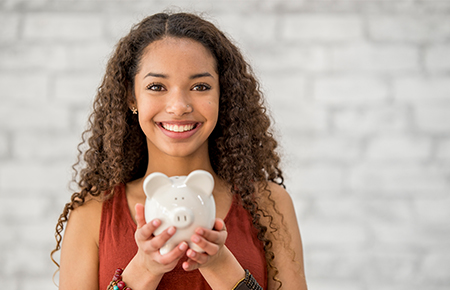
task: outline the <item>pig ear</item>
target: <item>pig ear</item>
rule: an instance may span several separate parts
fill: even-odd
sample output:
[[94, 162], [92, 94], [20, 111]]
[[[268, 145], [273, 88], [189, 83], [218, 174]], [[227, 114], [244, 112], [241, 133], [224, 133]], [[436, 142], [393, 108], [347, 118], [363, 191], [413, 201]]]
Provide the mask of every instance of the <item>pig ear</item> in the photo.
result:
[[211, 195], [214, 187], [214, 180], [212, 176], [209, 172], [202, 170], [195, 170], [188, 175], [184, 182], [186, 185], [191, 186], [199, 190], [200, 190], [207, 195]]
[[144, 181], [143, 186], [144, 191], [147, 197], [149, 198], [159, 189], [164, 186], [171, 185], [172, 185], [172, 181], [165, 174], [157, 172], [156, 172], [147, 176]]

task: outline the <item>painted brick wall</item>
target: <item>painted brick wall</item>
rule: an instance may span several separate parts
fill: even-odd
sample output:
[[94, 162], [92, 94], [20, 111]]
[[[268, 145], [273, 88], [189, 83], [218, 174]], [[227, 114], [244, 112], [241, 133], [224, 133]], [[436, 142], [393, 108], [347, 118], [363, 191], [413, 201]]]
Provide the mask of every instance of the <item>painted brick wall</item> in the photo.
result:
[[236, 41], [253, 66], [262, 83], [281, 143], [288, 188], [295, 203], [304, 243], [305, 265], [310, 289], [407, 290], [415, 289], [442, 290], [450, 288], [450, 1], [401, 0], [395, 1], [344, 0], [326, 1], [311, 0], [289, 1], [278, 0], [246, 1], [171, 1], [139, 1], [1, 0], [0, 6], [0, 188], [0, 280], [4, 288], [16, 290], [29, 289], [56, 289], [51, 278], [55, 268], [49, 260], [49, 253], [54, 245], [53, 236], [55, 222], [70, 194], [68, 186], [80, 136], [105, 64], [114, 44], [136, 22], [144, 16], [170, 8], [203, 12]]

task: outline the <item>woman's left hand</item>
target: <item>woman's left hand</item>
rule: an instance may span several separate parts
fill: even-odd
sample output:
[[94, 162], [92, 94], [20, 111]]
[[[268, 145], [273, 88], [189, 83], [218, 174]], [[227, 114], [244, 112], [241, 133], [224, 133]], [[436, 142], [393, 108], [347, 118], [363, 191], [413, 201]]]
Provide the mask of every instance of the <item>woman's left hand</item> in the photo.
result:
[[191, 241], [197, 245], [205, 251], [204, 253], [200, 253], [195, 251], [191, 249], [188, 249], [186, 254], [189, 259], [183, 263], [183, 269], [187, 271], [191, 271], [196, 269], [205, 267], [210, 266], [220, 261], [224, 247], [225, 242], [227, 237], [227, 233], [224, 221], [222, 219], [216, 218], [213, 229], [209, 230], [204, 228], [197, 228], [194, 235], [191, 237]]

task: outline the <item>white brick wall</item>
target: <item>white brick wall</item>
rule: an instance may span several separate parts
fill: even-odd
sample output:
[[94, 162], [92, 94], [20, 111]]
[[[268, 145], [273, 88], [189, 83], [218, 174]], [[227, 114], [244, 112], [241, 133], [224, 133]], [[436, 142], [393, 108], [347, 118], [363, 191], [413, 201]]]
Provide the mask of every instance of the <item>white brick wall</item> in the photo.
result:
[[53, 233], [56, 220], [69, 196], [68, 184], [82, 130], [85, 126], [92, 99], [114, 44], [142, 17], [172, 7], [190, 11], [202, 11], [237, 42], [259, 76], [275, 121], [276, 134], [280, 136], [286, 182], [295, 204], [303, 237], [306, 273], [310, 289], [332, 290], [407, 290], [417, 289], [446, 290], [450, 288], [450, 35], [450, 1], [345, 1], [283, 0], [207, 1], [175, 0], [169, 5], [162, 1], [88, 1], [8, 0], [0, 2], [0, 228], [0, 280], [5, 288], [16, 290], [29, 289], [56, 289], [51, 280], [55, 268], [49, 260], [49, 253], [54, 245]]
[[386, 103], [388, 100], [388, 86], [386, 82], [382, 80], [364, 77], [354, 76], [348, 76], [342, 77], [334, 75], [316, 79], [313, 83], [313, 97], [316, 101], [324, 104], [325, 105], [331, 105], [339, 107], [343, 106], [367, 104], [374, 105]]
[[349, 41], [361, 39], [363, 35], [363, 19], [357, 15], [321, 14], [306, 14], [301, 17], [297, 14], [294, 14], [283, 17], [283, 25], [281, 28], [281, 36], [288, 41], [304, 41], [308, 42], [312, 41], [317, 42], [332, 42]]
[[73, 12], [71, 13], [59, 12], [39, 13], [33, 12], [24, 14], [22, 37], [24, 40], [37, 41], [64, 41], [73, 42], [89, 40], [95, 40], [102, 37], [102, 17], [93, 13], [79, 13]]

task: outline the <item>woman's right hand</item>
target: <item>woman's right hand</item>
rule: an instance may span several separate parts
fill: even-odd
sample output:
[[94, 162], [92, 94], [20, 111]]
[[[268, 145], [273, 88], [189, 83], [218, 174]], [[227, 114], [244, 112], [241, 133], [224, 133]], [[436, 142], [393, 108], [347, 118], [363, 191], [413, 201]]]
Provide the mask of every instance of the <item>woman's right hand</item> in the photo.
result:
[[138, 252], [135, 258], [137, 262], [141, 263], [142, 267], [155, 276], [161, 276], [165, 273], [174, 269], [180, 258], [184, 256], [188, 248], [187, 242], [182, 242], [170, 252], [164, 255], [160, 254], [159, 249], [176, 233], [176, 228], [172, 226], [163, 231], [163, 232], [155, 237], [154, 232], [161, 224], [161, 220], [156, 219], [146, 223], [145, 219], [144, 206], [141, 204], [136, 204], [135, 208], [136, 212], [135, 218], [137, 223], [137, 229], [135, 233], [135, 238], [138, 248]]

